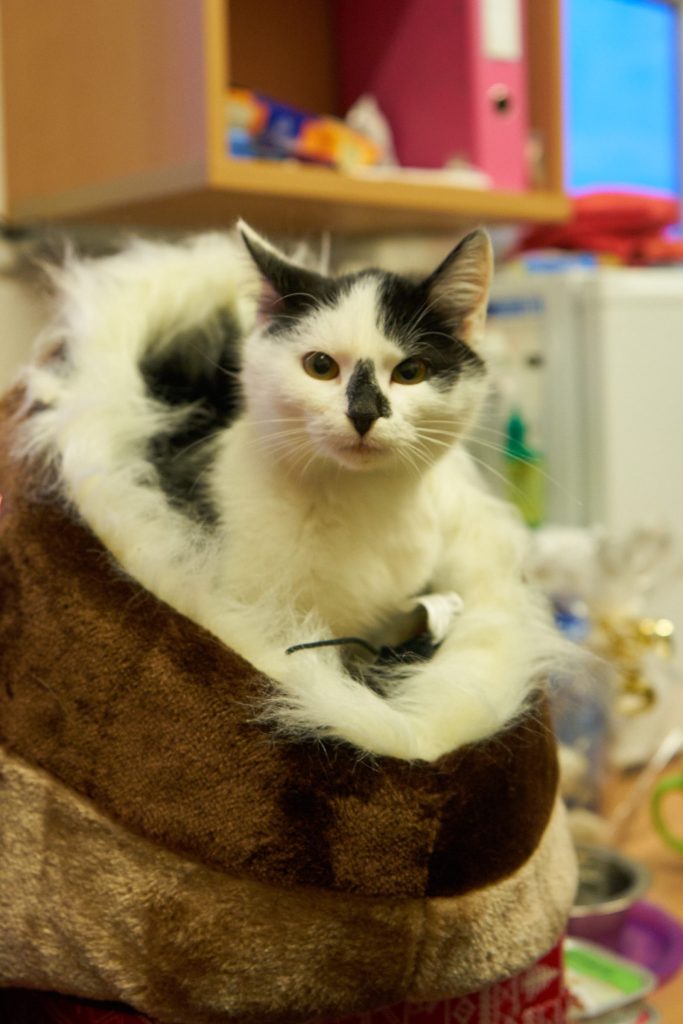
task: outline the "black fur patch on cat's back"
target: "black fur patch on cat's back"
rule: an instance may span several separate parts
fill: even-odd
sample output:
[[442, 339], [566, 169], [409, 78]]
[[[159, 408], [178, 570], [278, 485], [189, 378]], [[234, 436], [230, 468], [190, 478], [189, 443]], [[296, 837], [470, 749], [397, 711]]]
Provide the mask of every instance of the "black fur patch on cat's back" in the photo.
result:
[[212, 440], [238, 417], [241, 406], [239, 348], [240, 328], [228, 311], [221, 311], [208, 321], [191, 330], [181, 332], [161, 345], [151, 347], [139, 366], [150, 397], [178, 412], [187, 411], [175, 428], [151, 436], [148, 447], [148, 458], [157, 471], [161, 486], [171, 503], [196, 519], [211, 523], [216, 516], [205, 490], [204, 477], [212, 455]]
[[380, 309], [379, 325], [386, 335], [399, 344], [410, 355], [424, 354], [432, 367], [434, 384], [450, 388], [464, 370], [480, 372], [485, 368], [482, 359], [463, 341], [457, 337], [457, 332], [430, 302], [429, 290], [424, 282], [414, 282], [405, 277], [389, 273], [384, 273], [378, 288]]

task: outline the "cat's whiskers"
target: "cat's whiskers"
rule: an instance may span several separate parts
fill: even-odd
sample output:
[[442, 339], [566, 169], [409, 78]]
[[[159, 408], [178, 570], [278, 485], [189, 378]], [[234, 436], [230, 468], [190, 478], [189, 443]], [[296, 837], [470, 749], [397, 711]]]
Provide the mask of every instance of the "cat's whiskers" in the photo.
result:
[[477, 429], [487, 433], [496, 434], [499, 436], [503, 437], [505, 432], [500, 426], [496, 425], [487, 424], [483, 422], [479, 421], [477, 424]]
[[[541, 467], [538, 462], [510, 452], [505, 445], [494, 443], [476, 436], [474, 431], [467, 440], [481, 447], [503, 454], [510, 461], [533, 466], [542, 478], [553, 488], [578, 507], [582, 504], [580, 499], [573, 493], [561, 485], [558, 480]], [[483, 460], [479, 460], [482, 465], [487, 465]], [[493, 472], [490, 466], [488, 467]]]
[[283, 427], [275, 425], [270, 426], [266, 429], [262, 429], [256, 432], [252, 438], [245, 442], [249, 446], [259, 446], [263, 443], [267, 443], [271, 440], [279, 438], [292, 438], [305, 433], [305, 426], [303, 423], [295, 426]]
[[297, 441], [293, 442], [289, 439], [284, 443], [263, 449], [263, 453], [279, 464], [287, 464], [289, 469], [293, 472], [297, 472], [297, 467], [310, 453], [310, 445], [307, 439], [302, 438]]
[[447, 417], [435, 418], [431, 417], [426, 419], [422, 423], [422, 425], [432, 428], [449, 427], [452, 429], [453, 425], [453, 416], [451, 415]]
[[250, 422], [255, 425], [267, 425], [275, 423], [282, 423], [286, 422], [303, 423], [305, 422], [305, 417], [298, 415], [300, 416], [282, 417], [275, 417], [263, 419], [256, 419], [252, 418]]
[[452, 438], [447, 441], [423, 432], [418, 432], [418, 437], [432, 449], [441, 449], [441, 453], [442, 455], [453, 449], [453, 442]]
[[399, 452], [401, 461], [417, 474], [420, 472], [419, 466], [415, 459], [411, 457], [411, 453], [404, 449]]
[[291, 437], [283, 437], [276, 435], [272, 437], [259, 437], [246, 444], [245, 447], [253, 447], [257, 446], [259, 451], [264, 453], [285, 451], [288, 447], [303, 443], [303, 439], [298, 435]]
[[300, 452], [290, 465], [291, 472], [298, 474], [301, 478], [305, 477], [307, 471], [309, 467], [320, 453], [315, 446], [311, 452], [310, 442], [302, 442], [293, 453]]
[[[490, 428], [477, 424], [464, 440], [470, 457], [492, 475], [501, 481], [505, 483], [506, 487], [519, 494], [523, 493], [505, 475], [477, 456], [471, 450], [470, 445], [474, 444], [503, 455], [510, 461], [530, 465], [531, 460], [522, 456], [511, 453], [504, 444], [498, 444], [491, 440], [482, 438], [476, 435], [482, 430], [503, 441], [504, 437], [501, 431], [495, 428]], [[581, 504], [578, 498], [568, 490], [560, 485], [557, 479], [535, 463], [536, 471], [553, 487], [567, 498], [578, 505]], [[452, 431], [430, 426], [426, 427], [422, 426], [419, 431], [426, 434], [453, 437]], [[428, 421], [444, 423], [448, 421]], [[433, 436], [435, 443], [437, 438]]]
[[525, 495], [522, 489], [511, 481], [509, 477], [490, 466], [491, 465], [469, 451], [470, 458], [486, 472], [492, 475], [504, 485], [505, 490], [508, 494], [512, 494], [516, 496], [521, 500], [525, 500]]
[[284, 416], [250, 420], [251, 425], [256, 428], [256, 436], [246, 442], [250, 447], [266, 445], [274, 440], [281, 439], [290, 440], [305, 431], [306, 419], [303, 415], [296, 416]]
[[402, 453], [403, 462], [412, 469], [414, 473], [419, 476], [422, 472], [423, 464], [426, 464], [419, 451], [416, 450]]
[[427, 469], [432, 462], [426, 452], [418, 445], [410, 441], [404, 441], [398, 450], [399, 456], [419, 474], [421, 465]]
[[[305, 418], [295, 418], [297, 419], [279, 421], [278, 419], [258, 421], [252, 421], [253, 426], [266, 428], [255, 432], [254, 440], [258, 441], [261, 438], [293, 435], [300, 432], [305, 427], [306, 423]], [[293, 423], [294, 425], [286, 425], [280, 426], [280, 423], [284, 424]]]
[[437, 445], [446, 449], [451, 449], [454, 445], [454, 439], [453, 435], [445, 431], [440, 431], [437, 433], [446, 435], [451, 439], [447, 441], [435, 435], [433, 431], [418, 428], [417, 434], [420, 439], [426, 440], [433, 444]]
[[[502, 473], [495, 469], [482, 459], [477, 457], [468, 447], [468, 453], [471, 459], [504, 484], [507, 489], [522, 497], [522, 492], [520, 488], [515, 485]], [[488, 448], [504, 453], [506, 452], [503, 447], [482, 441], [478, 441], [482, 446]], [[434, 436], [432, 439], [434, 443], [443, 445], [443, 447], [449, 448], [453, 445], [443, 441]], [[429, 430], [439, 434], [446, 434], [449, 432], [440, 430], [437, 428], [420, 428], [424, 431]], [[525, 462], [526, 460], [515, 457], [519, 461]], [[474, 440], [470, 436], [468, 440]]]
[[420, 433], [443, 436], [450, 438], [452, 444], [461, 437], [461, 431], [459, 430], [451, 423], [449, 428], [442, 428], [434, 427], [424, 424], [421, 425], [417, 428]]
[[529, 462], [530, 460], [521, 456], [509, 453], [504, 445], [495, 443], [494, 442], [477, 437], [473, 432], [469, 439], [471, 442], [496, 452], [506, 455], [514, 461]]
[[280, 452], [284, 452], [289, 448], [298, 448], [299, 446], [307, 443], [308, 439], [299, 429], [295, 429], [270, 435], [263, 436], [263, 435], [246, 442], [245, 447], [250, 448], [256, 448], [264, 453], [271, 454], [276, 454]]

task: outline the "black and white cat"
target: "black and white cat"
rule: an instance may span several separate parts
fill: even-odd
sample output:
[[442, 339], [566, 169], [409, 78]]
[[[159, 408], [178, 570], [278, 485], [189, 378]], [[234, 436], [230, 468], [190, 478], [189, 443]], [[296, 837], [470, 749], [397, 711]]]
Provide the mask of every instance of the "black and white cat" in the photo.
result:
[[[521, 577], [525, 534], [508, 508], [480, 487], [461, 443], [486, 393], [486, 370], [479, 353], [492, 264], [489, 239], [481, 230], [468, 235], [429, 277], [417, 281], [373, 269], [333, 279], [296, 265], [244, 224], [241, 235], [207, 234], [177, 244], [140, 241], [105, 259], [71, 259], [56, 273], [60, 311], [26, 377], [29, 405], [40, 410], [29, 418], [24, 449], [56, 462], [68, 498], [125, 569], [149, 590], [214, 633], [274, 680], [268, 717], [289, 734], [343, 739], [368, 753], [429, 761], [498, 730], [517, 715], [560, 649], [543, 608]], [[455, 608], [431, 657], [418, 660], [385, 659], [380, 676], [350, 657], [363, 645], [319, 646], [319, 642], [354, 637], [375, 648], [399, 647], [415, 633], [415, 607], [424, 594]]]

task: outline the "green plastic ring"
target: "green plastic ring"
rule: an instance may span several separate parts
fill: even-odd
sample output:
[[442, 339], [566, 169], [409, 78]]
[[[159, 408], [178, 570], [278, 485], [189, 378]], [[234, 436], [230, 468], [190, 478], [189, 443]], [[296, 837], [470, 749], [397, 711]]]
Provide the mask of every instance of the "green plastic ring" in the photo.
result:
[[666, 823], [663, 815], [661, 806], [665, 797], [671, 792], [676, 791], [683, 793], [683, 776], [675, 775], [664, 779], [658, 783], [653, 792], [651, 800], [651, 807], [652, 819], [656, 829], [667, 844], [679, 853], [683, 854], [683, 839], [673, 834]]

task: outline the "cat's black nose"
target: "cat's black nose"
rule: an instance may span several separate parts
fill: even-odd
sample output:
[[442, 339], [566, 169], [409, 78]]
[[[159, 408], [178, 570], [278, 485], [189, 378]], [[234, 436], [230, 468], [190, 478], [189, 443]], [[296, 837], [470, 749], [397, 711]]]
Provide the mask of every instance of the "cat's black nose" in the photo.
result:
[[358, 434], [362, 437], [367, 434], [373, 424], [378, 417], [370, 413], [361, 413], [357, 412], [348, 414], [349, 418], [352, 422]]
[[359, 360], [356, 365], [347, 385], [347, 394], [348, 400], [347, 415], [361, 439], [367, 434], [376, 420], [381, 417], [388, 417], [392, 412], [388, 401], [377, 384], [373, 363], [369, 360]]

